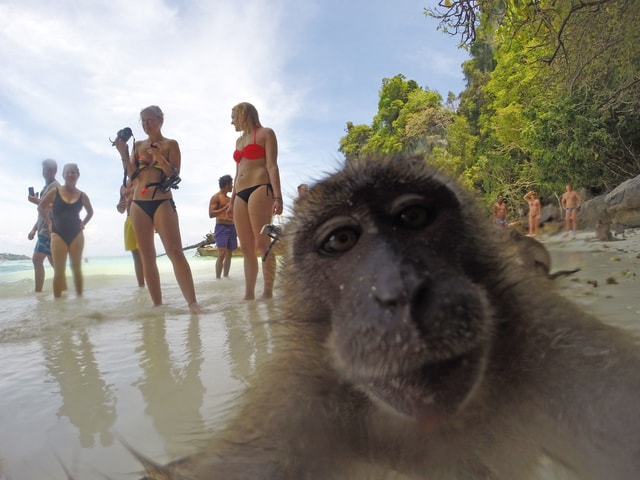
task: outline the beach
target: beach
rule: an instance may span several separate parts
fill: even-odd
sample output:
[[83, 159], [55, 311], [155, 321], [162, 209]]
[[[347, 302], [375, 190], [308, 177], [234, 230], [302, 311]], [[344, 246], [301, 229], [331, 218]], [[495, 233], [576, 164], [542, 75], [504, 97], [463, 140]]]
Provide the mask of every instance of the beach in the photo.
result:
[[[276, 318], [279, 295], [276, 281], [275, 298], [270, 301], [242, 301], [244, 290], [242, 258], [233, 258], [230, 278], [215, 280], [214, 270], [215, 258], [189, 255], [199, 301], [206, 312], [200, 315], [190, 314], [176, 283], [167, 257], [158, 258], [165, 305], [153, 308], [147, 292], [136, 286], [130, 257], [90, 258], [84, 265], [86, 294], [78, 299], [71, 289], [59, 300], [52, 299], [52, 268], [47, 266], [45, 292], [34, 294], [31, 262], [0, 264], [0, 459], [0, 480], [137, 479], [142, 468], [125, 445], [162, 464], [197, 451], [220, 422], [224, 412], [243, 389], [255, 368], [273, 347], [270, 319]], [[581, 268], [577, 273], [553, 280], [561, 293], [608, 322], [640, 333], [640, 301], [638, 297], [640, 262], [640, 229], [626, 231], [624, 239], [608, 242], [595, 241], [593, 232], [580, 232], [573, 238], [559, 234], [539, 237], [552, 254], [552, 271]]]

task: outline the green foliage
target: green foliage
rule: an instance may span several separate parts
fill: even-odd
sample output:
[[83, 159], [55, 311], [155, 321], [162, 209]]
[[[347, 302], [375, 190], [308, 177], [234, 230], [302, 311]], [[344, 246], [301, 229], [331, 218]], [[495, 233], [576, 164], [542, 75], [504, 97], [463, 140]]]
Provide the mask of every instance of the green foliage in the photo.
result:
[[462, 65], [468, 88], [457, 98], [450, 93], [444, 106], [440, 95], [401, 75], [383, 79], [379, 93], [378, 110], [370, 125], [347, 125], [347, 133], [340, 141], [340, 150], [347, 159], [393, 154], [418, 155], [455, 177], [467, 188], [478, 191], [490, 206], [501, 193], [513, 205], [523, 204], [522, 195], [534, 188], [543, 198], [553, 202], [567, 182], [606, 191], [626, 179], [640, 174], [640, 27], [640, 1], [632, 0], [538, 0], [531, 2], [511, 0], [452, 0], [426, 12], [442, 21], [442, 31], [461, 35], [471, 58]]

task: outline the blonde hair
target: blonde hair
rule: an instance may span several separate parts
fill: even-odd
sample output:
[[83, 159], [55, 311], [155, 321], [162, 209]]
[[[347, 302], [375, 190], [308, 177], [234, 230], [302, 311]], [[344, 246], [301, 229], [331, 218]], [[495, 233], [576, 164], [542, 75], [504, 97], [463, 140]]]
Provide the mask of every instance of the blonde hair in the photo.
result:
[[244, 123], [243, 128], [250, 126], [254, 127], [261, 126], [258, 113], [256, 108], [251, 104], [247, 102], [241, 102], [232, 108], [232, 110], [238, 112], [243, 120]]

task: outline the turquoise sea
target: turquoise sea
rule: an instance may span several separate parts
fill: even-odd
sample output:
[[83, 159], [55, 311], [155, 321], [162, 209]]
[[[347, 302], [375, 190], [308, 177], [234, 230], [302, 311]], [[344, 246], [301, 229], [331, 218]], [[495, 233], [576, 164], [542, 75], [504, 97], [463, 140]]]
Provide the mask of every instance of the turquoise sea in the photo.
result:
[[[177, 286], [168, 257], [158, 257], [165, 306], [153, 308], [147, 291], [136, 286], [131, 257], [127, 256], [89, 258], [83, 265], [86, 293], [78, 299], [72, 289], [55, 301], [52, 295], [52, 268], [47, 266], [45, 292], [33, 293], [33, 273], [31, 261], [0, 261], [0, 480], [125, 479], [140, 478], [140, 466], [124, 445], [129, 444], [155, 461], [166, 462], [196, 451], [219, 420], [226, 403], [242, 391], [259, 358], [269, 352], [269, 321], [277, 299], [267, 302], [243, 302], [244, 285], [241, 258], [233, 258], [230, 277], [216, 281], [214, 271], [215, 258], [187, 255], [193, 272], [199, 302], [207, 311], [202, 315], [191, 315]], [[73, 285], [68, 271], [68, 286]]]

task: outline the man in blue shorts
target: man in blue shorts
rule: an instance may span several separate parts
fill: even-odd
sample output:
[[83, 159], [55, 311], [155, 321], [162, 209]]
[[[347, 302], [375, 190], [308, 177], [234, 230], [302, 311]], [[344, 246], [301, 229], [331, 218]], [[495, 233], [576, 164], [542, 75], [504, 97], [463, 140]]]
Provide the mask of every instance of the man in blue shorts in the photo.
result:
[[216, 246], [218, 251], [218, 255], [216, 263], [216, 278], [229, 277], [229, 272], [233, 250], [238, 248], [236, 228], [232, 219], [227, 216], [227, 208], [231, 200], [227, 195], [232, 191], [233, 185], [233, 178], [229, 175], [225, 175], [219, 178], [219, 185], [220, 191], [211, 197], [209, 208], [209, 218], [216, 218], [216, 224], [214, 232]]
[[[40, 214], [32, 229], [28, 235], [28, 240], [33, 240], [37, 233], [37, 239], [32, 259], [35, 275], [35, 292], [41, 292], [44, 284], [45, 276], [44, 260], [47, 258], [52, 266], [52, 259], [50, 247], [51, 234], [47, 222]], [[38, 206], [40, 201], [46, 194], [50, 190], [59, 186], [60, 184], [55, 178], [57, 171], [57, 164], [55, 160], [47, 159], [42, 162], [42, 175], [45, 180], [45, 186], [39, 194], [28, 196], [28, 201]]]

